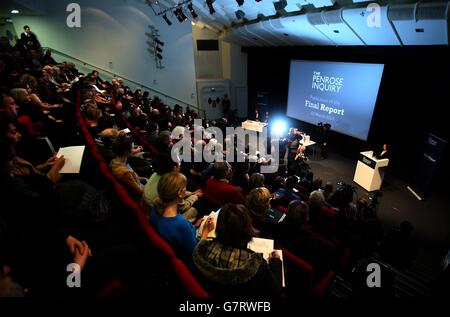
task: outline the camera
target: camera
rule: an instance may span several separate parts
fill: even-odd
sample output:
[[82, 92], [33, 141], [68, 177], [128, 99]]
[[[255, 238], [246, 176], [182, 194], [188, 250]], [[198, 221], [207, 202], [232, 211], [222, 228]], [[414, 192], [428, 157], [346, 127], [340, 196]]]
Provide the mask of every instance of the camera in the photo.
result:
[[379, 197], [382, 197], [382, 193], [380, 191], [376, 191], [372, 193], [368, 196], [368, 197], [370, 204], [370, 206], [376, 207], [378, 204]]
[[340, 187], [338, 188], [342, 190], [344, 189], [353, 191], [356, 190], [356, 187], [346, 183], [342, 181], [338, 181], [337, 184]]
[[334, 206], [342, 210], [346, 209], [353, 200], [355, 191], [356, 188], [351, 185], [346, 183], [342, 181], [338, 181], [340, 182], [337, 182], [337, 187], [331, 198], [330, 203]]

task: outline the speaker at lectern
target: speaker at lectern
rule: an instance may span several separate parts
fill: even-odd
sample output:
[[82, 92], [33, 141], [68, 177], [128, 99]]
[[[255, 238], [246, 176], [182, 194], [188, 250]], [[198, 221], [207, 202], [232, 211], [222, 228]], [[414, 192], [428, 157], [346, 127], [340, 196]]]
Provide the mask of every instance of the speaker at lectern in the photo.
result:
[[384, 178], [385, 170], [389, 163], [389, 159], [381, 159], [379, 160], [373, 157], [373, 151], [360, 152], [359, 156], [354, 177], [354, 182], [363, 187], [366, 191], [370, 192], [375, 191], [380, 189]]

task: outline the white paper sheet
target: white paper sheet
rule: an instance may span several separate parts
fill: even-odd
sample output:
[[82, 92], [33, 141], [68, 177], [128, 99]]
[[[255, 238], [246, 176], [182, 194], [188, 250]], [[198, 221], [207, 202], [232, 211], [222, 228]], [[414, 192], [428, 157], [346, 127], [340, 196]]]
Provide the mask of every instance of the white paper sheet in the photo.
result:
[[268, 262], [269, 257], [272, 252], [276, 251], [280, 257], [280, 259], [282, 262], [282, 286], [285, 287], [285, 277], [284, 266], [283, 255], [282, 250], [278, 249], [274, 249], [274, 240], [254, 237], [248, 244], [248, 248], [252, 250], [257, 253], [261, 253], [262, 254], [264, 259]]
[[216, 211], [212, 211], [208, 216], [204, 216], [203, 219], [203, 221], [199, 227], [197, 231], [197, 236], [200, 237], [201, 237], [201, 233], [203, 232], [204, 223], [205, 224], [209, 216], [210, 217], [211, 217], [213, 221], [214, 225], [214, 229], [208, 234], [208, 238], [216, 238], [215, 227], [216, 229], [217, 224], [217, 220], [219, 211], [215, 212]]
[[71, 147], [61, 148], [58, 152], [57, 157], [61, 157], [63, 154], [65, 159], [65, 163], [63, 167], [60, 171], [61, 174], [78, 174], [80, 171], [81, 164], [85, 147], [86, 146], [75, 146]]

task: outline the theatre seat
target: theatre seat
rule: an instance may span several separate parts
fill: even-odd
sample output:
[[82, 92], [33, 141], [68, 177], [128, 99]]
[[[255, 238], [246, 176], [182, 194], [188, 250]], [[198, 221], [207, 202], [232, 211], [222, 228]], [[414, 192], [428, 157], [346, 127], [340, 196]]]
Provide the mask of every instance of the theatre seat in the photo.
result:
[[43, 124], [41, 123], [33, 123], [29, 117], [27, 116], [19, 116], [17, 119], [18, 123], [26, 128], [27, 131], [31, 136], [36, 137], [40, 137], [44, 135], [36, 129], [39, 127], [43, 127]]
[[205, 291], [192, 274], [183, 262], [176, 258], [172, 258], [172, 264], [174, 269], [181, 282], [185, 288], [186, 293], [190, 296], [197, 297], [209, 297], [209, 294]]
[[114, 279], [109, 282], [109, 283], [99, 290], [97, 291], [96, 296], [96, 297], [101, 298], [103, 298], [111, 296], [117, 291], [121, 289], [122, 289], [122, 285], [119, 279]]
[[289, 296], [299, 296], [303, 297], [318, 296], [324, 296], [334, 279], [335, 274], [333, 271], [329, 271], [325, 276], [319, 279], [314, 274], [314, 270], [311, 265], [288, 250], [284, 248], [282, 248], [286, 274], [286, 284]]

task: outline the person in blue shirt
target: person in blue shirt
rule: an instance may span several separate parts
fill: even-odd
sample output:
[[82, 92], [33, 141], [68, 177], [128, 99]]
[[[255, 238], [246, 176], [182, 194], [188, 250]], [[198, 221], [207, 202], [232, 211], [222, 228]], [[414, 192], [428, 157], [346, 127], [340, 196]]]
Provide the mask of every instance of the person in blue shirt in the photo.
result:
[[[158, 232], [172, 247], [177, 254], [187, 257], [191, 257], [193, 251], [199, 241], [196, 236], [196, 229], [191, 223], [178, 213], [177, 207], [179, 202], [184, 198], [186, 191], [187, 179], [183, 174], [175, 172], [164, 174], [159, 181], [157, 189], [158, 193], [158, 197], [152, 210], [150, 216], [150, 222], [155, 227]], [[206, 239], [208, 235], [214, 228], [214, 224], [211, 218], [208, 218], [206, 223], [203, 228], [200, 239]]]

